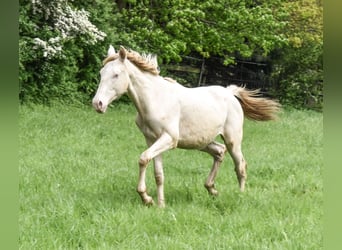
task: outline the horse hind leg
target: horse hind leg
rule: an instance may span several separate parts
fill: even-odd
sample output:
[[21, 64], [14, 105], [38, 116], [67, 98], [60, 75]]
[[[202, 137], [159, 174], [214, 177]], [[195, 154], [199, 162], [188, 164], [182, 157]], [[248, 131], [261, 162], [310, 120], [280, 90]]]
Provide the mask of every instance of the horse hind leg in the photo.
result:
[[224, 140], [227, 148], [233, 160], [235, 166], [235, 170], [239, 184], [240, 190], [244, 192], [247, 175], [247, 163], [244, 158], [241, 148], [242, 138], [242, 130], [241, 132], [235, 133], [226, 134], [224, 137]]
[[220, 166], [224, 158], [225, 152], [226, 154], [226, 149], [225, 145], [215, 142], [213, 142], [201, 150], [208, 153], [212, 156], [214, 160], [213, 165], [207, 179], [205, 183], [205, 186], [208, 191], [210, 195], [217, 196], [218, 192], [215, 188], [215, 184], [214, 184], [217, 173]]
[[233, 157], [234, 158], [235, 170], [238, 180], [240, 189], [243, 192], [245, 189], [245, 185], [247, 177], [247, 163], [244, 158], [240, 149], [240, 154], [238, 151], [234, 151], [234, 148], [231, 155], [235, 155], [231, 157]]

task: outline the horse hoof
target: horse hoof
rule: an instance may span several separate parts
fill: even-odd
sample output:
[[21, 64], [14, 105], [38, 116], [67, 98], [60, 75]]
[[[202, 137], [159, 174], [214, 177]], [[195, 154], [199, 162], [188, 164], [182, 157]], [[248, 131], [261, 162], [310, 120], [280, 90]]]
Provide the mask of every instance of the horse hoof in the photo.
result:
[[165, 208], [165, 203], [158, 203], [158, 207], [161, 208]]
[[152, 197], [148, 197], [144, 200], [144, 204], [147, 206], [151, 206], [154, 205], [154, 201], [153, 201]]
[[205, 186], [209, 194], [213, 196], [218, 196], [219, 192], [212, 186]]
[[215, 189], [212, 189], [210, 192], [211, 195], [215, 197], [218, 196], [219, 192]]

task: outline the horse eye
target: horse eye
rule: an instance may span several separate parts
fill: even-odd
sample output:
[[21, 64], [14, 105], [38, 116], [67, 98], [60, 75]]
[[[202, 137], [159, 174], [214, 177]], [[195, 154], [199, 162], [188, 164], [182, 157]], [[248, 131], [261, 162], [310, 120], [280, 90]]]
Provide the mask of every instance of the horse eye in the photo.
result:
[[118, 74], [114, 74], [113, 77], [113, 78], [117, 78], [118, 76]]

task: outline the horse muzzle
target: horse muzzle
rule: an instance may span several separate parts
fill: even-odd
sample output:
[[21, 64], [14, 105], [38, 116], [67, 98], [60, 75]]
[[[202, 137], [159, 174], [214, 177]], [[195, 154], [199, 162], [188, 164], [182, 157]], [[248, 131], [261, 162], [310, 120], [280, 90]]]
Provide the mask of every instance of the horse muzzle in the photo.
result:
[[95, 109], [98, 113], [105, 113], [108, 105], [105, 104], [100, 100], [94, 98], [92, 102], [92, 104]]

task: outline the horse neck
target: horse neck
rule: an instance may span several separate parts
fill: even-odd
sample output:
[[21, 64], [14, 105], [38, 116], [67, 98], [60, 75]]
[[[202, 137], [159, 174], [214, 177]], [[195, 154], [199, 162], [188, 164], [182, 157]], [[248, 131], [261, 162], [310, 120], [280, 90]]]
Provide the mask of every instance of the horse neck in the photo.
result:
[[140, 70], [130, 63], [130, 65], [128, 65], [130, 82], [128, 89], [128, 94], [130, 98], [133, 102], [137, 110], [141, 116], [143, 116], [152, 111], [158, 104], [154, 101], [155, 97], [160, 91], [161, 85], [164, 83], [161, 83], [162, 77], [146, 72]]

